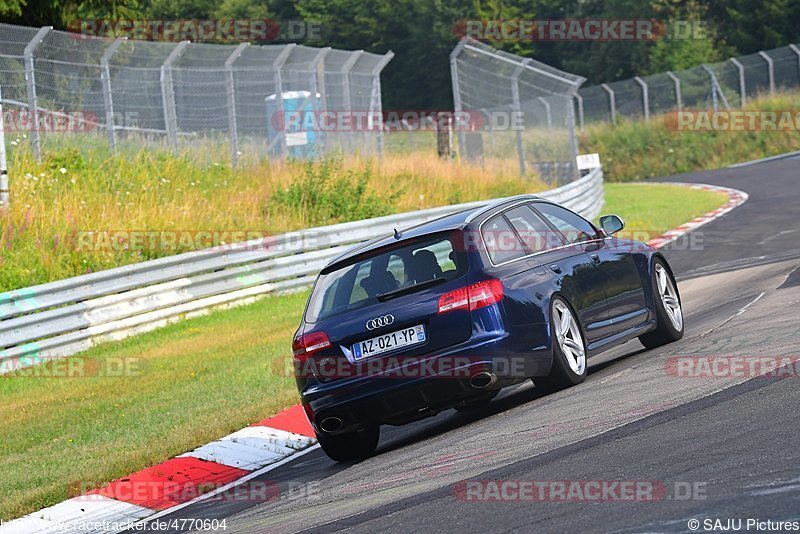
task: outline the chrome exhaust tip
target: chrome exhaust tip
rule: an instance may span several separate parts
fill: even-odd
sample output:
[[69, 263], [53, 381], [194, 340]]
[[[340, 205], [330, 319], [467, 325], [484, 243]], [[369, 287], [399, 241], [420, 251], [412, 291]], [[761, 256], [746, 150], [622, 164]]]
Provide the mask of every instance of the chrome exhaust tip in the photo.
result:
[[473, 388], [480, 389], [484, 389], [491, 386], [496, 383], [498, 379], [496, 375], [487, 371], [482, 371], [473, 375], [470, 379], [470, 384]]
[[336, 417], [327, 417], [321, 421], [319, 426], [321, 430], [327, 433], [335, 432], [339, 430], [343, 427], [343, 422], [340, 418]]

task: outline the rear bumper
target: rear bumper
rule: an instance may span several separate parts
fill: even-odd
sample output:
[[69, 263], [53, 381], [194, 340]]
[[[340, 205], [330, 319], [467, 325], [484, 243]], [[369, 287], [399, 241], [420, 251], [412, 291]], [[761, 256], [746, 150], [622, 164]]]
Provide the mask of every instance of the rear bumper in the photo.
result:
[[552, 362], [548, 323], [527, 325], [523, 335], [510, 335], [506, 332], [488, 332], [436, 354], [414, 359], [389, 369], [379, 369], [366, 376], [348, 377], [326, 382], [309, 381], [301, 391], [301, 400], [313, 426], [319, 431], [317, 423], [329, 417], [337, 417], [344, 423], [338, 432], [345, 432], [369, 424], [403, 424], [435, 414], [464, 400], [474, 398], [491, 388], [481, 390], [470, 385], [470, 377], [481, 371], [491, 371], [501, 379], [495, 388], [522, 381], [529, 377], [548, 375]]

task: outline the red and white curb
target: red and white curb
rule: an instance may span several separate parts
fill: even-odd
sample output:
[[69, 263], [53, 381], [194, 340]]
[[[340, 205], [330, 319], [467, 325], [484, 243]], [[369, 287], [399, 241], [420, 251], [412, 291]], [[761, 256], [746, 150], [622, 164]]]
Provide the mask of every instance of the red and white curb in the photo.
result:
[[[192, 503], [222, 494], [234, 487], [284, 464], [292, 456], [309, 452], [317, 442], [301, 405], [297, 405], [276, 415], [177, 457], [114, 481], [101, 488], [38, 511], [0, 526], [0, 533], [117, 532], [127, 529], [139, 521], [165, 515]], [[265, 500], [275, 497], [266, 490], [258, 488], [258, 498]]]
[[648, 241], [649, 245], [657, 249], [664, 247], [671, 242], [724, 215], [746, 202], [749, 197], [747, 193], [736, 189], [726, 187], [704, 184], [698, 184], [670, 182], [665, 185], [677, 185], [689, 187], [693, 189], [697, 189], [722, 192], [728, 194], [728, 201], [722, 206], [664, 233], [663, 235]]
[[[317, 449], [315, 436], [302, 407], [298, 404], [276, 415], [177, 457], [112, 482], [101, 488], [38, 511], [0, 526], [0, 534], [18, 533], [22, 534], [66, 532], [119, 532], [142, 520], [161, 517], [199, 501], [210, 499], [282, 465], [295, 457]], [[678, 183], [691, 188], [725, 192], [730, 199], [721, 207], [650, 240], [649, 245], [660, 248], [691, 231], [729, 212], [748, 200], [748, 194], [738, 190], [713, 185]]]

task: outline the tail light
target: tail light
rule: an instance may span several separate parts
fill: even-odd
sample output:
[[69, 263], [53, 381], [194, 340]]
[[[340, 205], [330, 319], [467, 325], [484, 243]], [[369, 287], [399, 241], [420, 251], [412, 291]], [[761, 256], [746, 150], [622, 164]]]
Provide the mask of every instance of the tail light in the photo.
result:
[[448, 292], [439, 298], [438, 309], [438, 313], [442, 314], [459, 309], [463, 309], [476, 310], [499, 302], [503, 299], [504, 293], [502, 282], [497, 279], [490, 279]]
[[304, 361], [315, 353], [326, 348], [331, 346], [328, 336], [325, 332], [319, 331], [300, 335], [294, 338], [292, 346], [294, 358], [299, 361]]

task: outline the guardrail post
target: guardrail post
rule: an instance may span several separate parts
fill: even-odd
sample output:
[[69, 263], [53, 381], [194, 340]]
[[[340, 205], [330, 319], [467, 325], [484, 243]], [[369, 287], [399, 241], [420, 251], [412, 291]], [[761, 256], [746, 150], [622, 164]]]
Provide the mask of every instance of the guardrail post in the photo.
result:
[[[521, 114], [521, 104], [519, 94], [519, 86], [518, 79], [525, 66], [530, 61], [526, 60], [516, 67], [511, 77], [512, 110], [518, 114]], [[520, 175], [523, 178], [526, 174], [526, 167], [525, 154], [521, 129], [516, 129], [516, 141], [518, 156], [518, 160]]]
[[577, 93], [574, 95], [577, 101], [578, 105], [578, 112], [580, 129], [583, 133], [584, 129], [584, 115], [583, 98]]
[[174, 89], [172, 77], [172, 65], [180, 56], [188, 45], [190, 41], [180, 41], [165, 60], [160, 69], [160, 76], [162, 95], [162, 99], [165, 127], [169, 142], [174, 152], [178, 151], [177, 132], [177, 113], [175, 108]]
[[730, 60], [732, 64], [736, 67], [738, 71], [738, 75], [740, 94], [740, 107], [744, 108], [746, 105], [746, 89], [745, 72], [743, 64], [736, 58], [732, 57]]
[[552, 129], [552, 122], [551, 107], [549, 102], [543, 97], [538, 97], [538, 99], [542, 104], [545, 108], [546, 119], [547, 125], [548, 130]]
[[608, 84], [604, 83], [600, 86], [609, 94], [610, 117], [612, 123], [616, 123], [616, 112], [615, 95], [614, 91], [610, 88]]
[[[372, 73], [373, 79], [372, 92], [370, 100], [370, 118], [377, 111], [382, 111], [382, 101], [380, 77], [380, 73], [394, 56], [394, 52], [388, 51], [373, 69]], [[378, 156], [382, 158], [384, 151], [384, 140], [383, 121], [381, 120], [378, 130], [378, 134], [376, 140]]]
[[101, 72], [101, 81], [105, 113], [105, 119], [109, 143], [113, 153], [117, 153], [116, 140], [115, 123], [112, 94], [111, 79], [109, 64], [112, 56], [126, 39], [122, 37], [114, 40], [104, 52], [100, 60]]
[[767, 53], [763, 51], [759, 51], [758, 54], [760, 56], [764, 59], [767, 64], [768, 70], [768, 75], [770, 92], [771, 96], [775, 92], [774, 71], [774, 63], [771, 57]]
[[238, 163], [239, 152], [235, 97], [235, 82], [233, 70], [233, 64], [250, 44], [245, 42], [238, 45], [226, 60], [224, 65], [225, 69], [227, 105], [228, 111], [228, 125], [231, 147], [231, 161], [232, 167], [236, 167]]
[[[290, 43], [285, 46], [273, 62], [274, 80], [276, 95], [276, 112], [281, 114], [281, 118], [285, 120], [284, 113], [282, 96], [283, 90], [281, 69], [296, 45], [295, 43]], [[285, 156], [287, 150], [286, 135], [286, 128], [284, 122], [284, 127], [281, 128], [276, 139], [268, 143], [271, 150], [273, 143], [278, 143], [279, 156]]]
[[642, 90], [643, 105], [644, 117], [646, 121], [650, 120], [649, 102], [648, 85], [641, 77], [637, 76], [633, 79], [641, 86]]
[[798, 59], [798, 77], [800, 77], [800, 48], [793, 44], [789, 44], [788, 47], [797, 55]]
[[25, 76], [26, 80], [29, 111], [31, 115], [31, 145], [34, 157], [37, 162], [41, 162], [41, 153], [40, 140], [38, 128], [38, 112], [36, 90], [34, 60], [34, 51], [52, 29], [52, 26], [46, 26], [41, 28], [29, 43], [24, 47], [24, 53]]
[[9, 181], [7, 171], [6, 146], [5, 143], [5, 128], [3, 115], [2, 96], [2, 88], [0, 85], [0, 212], [6, 211], [10, 205], [10, 200]]
[[671, 71], [667, 71], [666, 73], [669, 78], [673, 81], [675, 87], [676, 103], [676, 107], [677, 111], [682, 111], [682, 104], [681, 83], [679, 78]]
[[457, 153], [459, 161], [463, 162], [466, 160], [461, 156], [465, 149], [465, 141], [464, 137], [463, 126], [459, 126], [460, 116], [463, 111], [463, 108], [459, 86], [459, 79], [457, 63], [457, 59], [466, 44], [466, 40], [462, 39], [450, 54], [451, 83], [452, 87], [454, 104], [454, 113], [456, 116], [454, 119], [454, 125], [457, 129], [458, 145], [459, 147]]
[[[343, 77], [343, 99], [347, 108], [347, 112], [352, 115], [353, 111], [350, 78], [350, 73], [355, 64], [364, 53], [363, 49], [351, 53], [350, 57], [344, 63], [340, 71]], [[349, 148], [352, 150], [355, 146], [355, 134], [354, 129], [351, 128], [349, 134]]]

